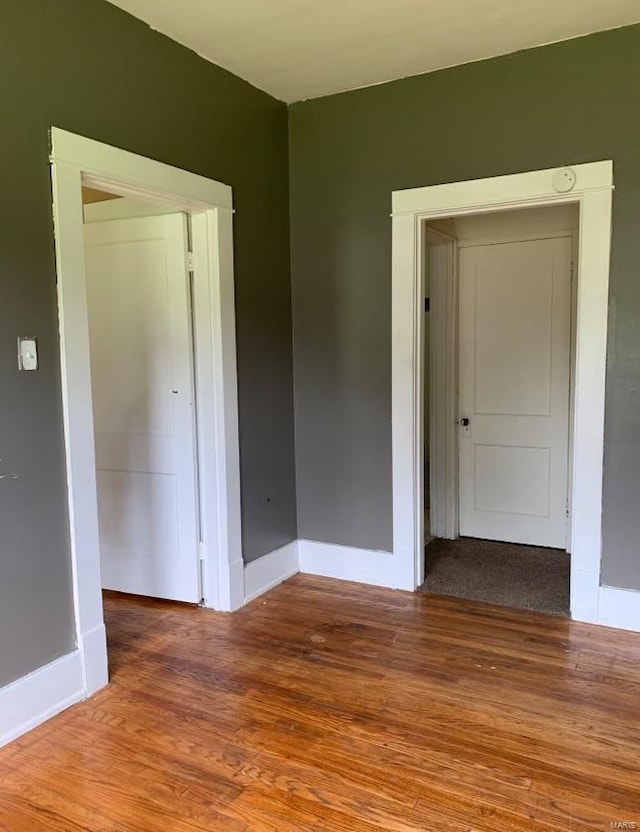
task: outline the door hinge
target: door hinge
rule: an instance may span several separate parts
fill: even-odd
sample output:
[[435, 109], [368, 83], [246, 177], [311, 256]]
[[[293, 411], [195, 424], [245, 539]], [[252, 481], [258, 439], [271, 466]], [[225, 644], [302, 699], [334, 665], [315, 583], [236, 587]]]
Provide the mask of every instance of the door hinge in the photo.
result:
[[195, 260], [193, 252], [187, 252], [187, 267], [190, 272], [194, 272], [194, 260]]
[[425, 297], [424, 304], [425, 313], [430, 311], [430, 297]]
[[565, 504], [565, 514], [566, 518], [569, 518], [570, 516], [570, 507], [568, 499]]

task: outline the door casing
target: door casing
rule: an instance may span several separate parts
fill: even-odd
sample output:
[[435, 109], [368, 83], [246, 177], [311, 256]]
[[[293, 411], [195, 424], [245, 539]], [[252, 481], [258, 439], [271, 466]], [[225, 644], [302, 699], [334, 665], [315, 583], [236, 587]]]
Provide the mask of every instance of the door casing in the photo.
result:
[[194, 350], [196, 363], [198, 442], [198, 463], [200, 474], [201, 557], [204, 564], [204, 606], [219, 610], [235, 610], [244, 604], [244, 574], [241, 533], [232, 220], [232, 192], [229, 186], [54, 127], [51, 131], [51, 162], [58, 301], [63, 415], [67, 472], [70, 537], [77, 642], [82, 661], [86, 696], [107, 684], [108, 670], [101, 587], [95, 461], [84, 250], [84, 232], [81, 187], [85, 185], [137, 200], [168, 204], [192, 216]]
[[[415, 590], [424, 579], [423, 534], [423, 427], [421, 423], [422, 379], [422, 279], [426, 246], [423, 227], [426, 220], [464, 215], [574, 203], [579, 208], [579, 248], [576, 272], [577, 290], [575, 345], [575, 388], [572, 431], [571, 548], [571, 615], [576, 620], [597, 622], [601, 552], [601, 527], [605, 384], [613, 167], [611, 160], [571, 166], [569, 175], [565, 167], [393, 192], [392, 199], [392, 460], [394, 584], [401, 589]], [[575, 181], [569, 192], [564, 188], [574, 175]]]

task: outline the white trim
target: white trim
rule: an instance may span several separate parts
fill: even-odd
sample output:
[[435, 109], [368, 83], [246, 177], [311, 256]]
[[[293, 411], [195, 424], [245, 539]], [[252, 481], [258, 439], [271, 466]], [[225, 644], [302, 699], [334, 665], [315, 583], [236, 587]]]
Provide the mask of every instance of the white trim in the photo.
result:
[[241, 545], [240, 502], [232, 226], [232, 196], [231, 187], [52, 127], [51, 152], [59, 316], [62, 389], [76, 629], [88, 694], [107, 682], [106, 650], [101, 590], [88, 324], [85, 282], [83, 214], [81, 188], [83, 183], [134, 198], [167, 203], [193, 214], [195, 351], [198, 370], [198, 413], [202, 427], [200, 443], [204, 532], [202, 550], [207, 561], [205, 573], [204, 602], [215, 609], [228, 610], [240, 608], [245, 600]]
[[105, 624], [99, 624], [90, 630], [81, 634], [80, 651], [83, 659], [84, 687], [85, 694], [89, 696], [108, 684], [108, 663]]
[[422, 288], [421, 259], [419, 252], [422, 243], [419, 223], [412, 213], [392, 217], [392, 470], [393, 548], [396, 571], [396, 581], [399, 587], [412, 592], [417, 588], [421, 570], [418, 558], [422, 558], [423, 542], [420, 538], [419, 504], [423, 501], [421, 490], [421, 476], [422, 456], [419, 410], [421, 379], [420, 357], [422, 336], [417, 314], [418, 300]]
[[299, 572], [298, 540], [294, 540], [244, 566], [245, 604], [251, 601]]
[[599, 589], [598, 623], [606, 626], [635, 631], [640, 631], [640, 592], [632, 590], [626, 590], [602, 585]]
[[597, 613], [601, 550], [602, 477], [603, 467], [605, 381], [613, 165], [611, 160], [573, 166], [577, 184], [570, 193], [557, 194], [552, 185], [555, 169], [394, 192], [392, 199], [392, 415], [393, 543], [396, 587], [416, 590], [423, 554], [417, 531], [421, 525], [416, 514], [422, 499], [418, 466], [422, 452], [417, 405], [420, 399], [422, 379], [419, 358], [422, 318], [415, 313], [420, 302], [422, 225], [426, 219], [575, 202], [580, 210], [576, 347], [573, 478], [571, 502], [571, 609], [574, 619], [592, 621]]
[[166, 201], [185, 211], [205, 210], [214, 206], [232, 210], [232, 190], [230, 186], [172, 166], [54, 127], [51, 131], [52, 161], [69, 164], [83, 171], [83, 183], [88, 186], [136, 199]]
[[63, 710], [83, 699], [85, 695], [82, 658], [79, 650], [77, 650], [52, 662], [0, 689], [0, 747], [12, 741]]
[[597, 623], [598, 618], [599, 574], [581, 571], [571, 568], [570, 607], [572, 617], [578, 621], [593, 623]]
[[[573, 486], [571, 514], [572, 569], [600, 574], [601, 556], [601, 532], [606, 356], [609, 294], [609, 273], [612, 196], [611, 189], [584, 193], [581, 202], [578, 246], [575, 375]], [[609, 174], [612, 178], [612, 170], [610, 165]]]
[[[441, 275], [430, 274], [430, 316], [429, 320], [430, 348], [429, 382], [430, 386], [429, 469], [431, 510], [430, 515], [430, 536], [454, 540], [458, 535], [458, 509], [457, 498], [458, 462], [458, 432], [455, 424], [457, 417], [457, 364], [458, 342], [457, 327], [458, 323], [457, 306], [457, 257], [458, 243], [454, 238], [425, 226], [426, 244], [444, 250], [444, 267]], [[417, 565], [417, 580], [420, 585], [424, 579], [424, 557]]]
[[192, 240], [194, 252], [194, 341], [196, 345], [196, 373], [201, 517], [202, 525], [204, 563], [204, 605], [209, 608], [228, 611], [239, 609], [244, 603], [244, 566], [242, 552], [240, 476], [237, 387], [232, 215], [228, 211], [214, 211], [192, 215]]
[[346, 546], [307, 540], [299, 540], [299, 569], [301, 573], [352, 581], [383, 587], [394, 588], [394, 556], [388, 552], [362, 549]]
[[576, 186], [569, 193], [559, 194], [553, 189], [552, 179], [557, 170], [553, 168], [495, 177], [394, 191], [392, 195], [392, 210], [394, 215], [405, 213], [412, 215], [426, 211], [432, 216], [447, 216], [509, 209], [515, 205], [530, 207], [580, 201], [576, 198], [580, 193], [601, 189], [609, 192], [612, 185], [613, 163], [608, 160], [572, 166], [577, 178]]

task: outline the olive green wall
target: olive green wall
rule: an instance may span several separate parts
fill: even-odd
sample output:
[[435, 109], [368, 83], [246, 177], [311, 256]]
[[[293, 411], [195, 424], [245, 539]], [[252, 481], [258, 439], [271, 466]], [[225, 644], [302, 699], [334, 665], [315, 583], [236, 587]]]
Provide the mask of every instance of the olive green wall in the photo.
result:
[[606, 159], [616, 163], [605, 444], [603, 584], [640, 589], [640, 259], [640, 27], [635, 26], [378, 86], [292, 105], [290, 109], [290, 170], [298, 524], [300, 537], [366, 548], [390, 550], [392, 539], [391, 461], [391, 251], [390, 194], [394, 190]]
[[[17, 474], [17, 479], [0, 479], [0, 686], [69, 651], [74, 642], [57, 334], [57, 319], [47, 130], [54, 125], [230, 184], [234, 188], [236, 285], [243, 528], [245, 557], [248, 561], [296, 537], [288, 217], [287, 106], [197, 56], [101, 0], [22, 0], [3, 4], [0, 29], [1, 180], [0, 235], [0, 474]], [[40, 370], [36, 373], [17, 373], [16, 335], [33, 334], [39, 338]]]

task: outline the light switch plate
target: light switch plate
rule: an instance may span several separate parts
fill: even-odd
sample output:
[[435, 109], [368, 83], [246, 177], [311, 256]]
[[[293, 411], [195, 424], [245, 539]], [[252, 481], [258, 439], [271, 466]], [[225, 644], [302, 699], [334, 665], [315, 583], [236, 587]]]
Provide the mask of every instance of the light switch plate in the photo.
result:
[[34, 336], [18, 336], [18, 368], [22, 371], [34, 371], [38, 369], [37, 340]]

